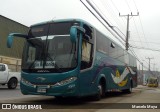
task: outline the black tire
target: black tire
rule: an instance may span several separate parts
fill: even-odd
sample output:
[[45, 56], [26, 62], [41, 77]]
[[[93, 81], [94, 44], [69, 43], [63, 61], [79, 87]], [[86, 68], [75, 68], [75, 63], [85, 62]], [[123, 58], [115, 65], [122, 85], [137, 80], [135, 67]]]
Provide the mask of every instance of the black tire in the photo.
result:
[[100, 82], [98, 86], [98, 93], [94, 96], [94, 100], [97, 101], [98, 101], [103, 97], [105, 96], [105, 89], [103, 83]]
[[8, 83], [8, 88], [11, 89], [15, 89], [17, 87], [18, 81], [16, 78], [11, 78]]

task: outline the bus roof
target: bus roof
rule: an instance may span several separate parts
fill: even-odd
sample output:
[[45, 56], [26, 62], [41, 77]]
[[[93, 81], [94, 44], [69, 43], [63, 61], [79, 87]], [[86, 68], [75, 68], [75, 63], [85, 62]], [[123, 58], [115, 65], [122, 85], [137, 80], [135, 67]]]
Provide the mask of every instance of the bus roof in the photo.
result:
[[60, 19], [47, 21], [35, 24], [31, 25], [31, 27], [34, 26], [41, 25], [49, 23], [64, 22], [75, 21], [84, 23], [91, 26], [92, 28], [93, 26], [91, 24], [81, 19], [77, 19], [73, 18], [75, 19], [72, 18], [70, 19]]

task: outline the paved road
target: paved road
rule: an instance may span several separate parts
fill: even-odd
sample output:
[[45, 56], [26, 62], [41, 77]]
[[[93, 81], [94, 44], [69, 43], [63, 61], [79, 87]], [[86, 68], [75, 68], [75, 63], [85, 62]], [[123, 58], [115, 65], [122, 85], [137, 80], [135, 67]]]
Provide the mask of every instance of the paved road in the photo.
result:
[[[127, 110], [129, 109], [107, 109], [106, 111], [106, 108], [111, 108], [115, 106], [115, 105], [118, 106], [114, 103], [119, 103], [120, 105], [121, 106], [125, 106], [120, 104], [125, 103], [158, 103], [160, 104], [160, 89], [158, 88], [150, 88], [142, 86], [140, 86], [134, 89], [132, 94], [128, 94], [116, 93], [109, 94], [103, 99], [99, 101], [94, 101], [90, 98], [74, 98], [56, 99], [51, 96], [37, 96], [39, 97], [31, 96], [27, 96], [23, 97], [23, 95], [18, 96], [19, 92], [20, 93], [19, 89], [13, 90], [12, 92], [6, 94], [5, 96], [8, 94], [10, 95], [16, 93], [18, 94], [14, 95], [14, 99], [12, 101], [12, 96], [8, 96], [11, 98], [5, 99], [6, 98], [0, 100], [0, 103], [24, 103], [35, 104], [39, 104], [45, 107], [46, 108], [51, 108], [53, 109], [39, 110], [38, 109], [37, 112], [44, 112], [42, 111], [51, 112], [58, 112], [56, 111], [63, 112], [61, 111], [74, 112], [76, 111], [81, 112], [85, 111], [90, 112], [107, 112], [105, 111], [114, 112], [116, 111], [121, 112], [129, 112], [127, 111], [134, 112], [144, 112], [159, 112], [159, 110], [155, 110], [137, 109]], [[12, 110], [12, 112], [20, 112], [23, 110]], [[3, 89], [1, 91], [5, 91], [8, 92], [12, 90], [9, 90]], [[29, 111], [27, 112], [37, 111], [36, 110], [28, 110]], [[0, 99], [2, 95], [3, 96], [0, 92]], [[125, 108], [128, 105], [126, 104]], [[57, 108], [59, 109], [54, 109]]]
[[16, 89], [14, 89], [12, 90], [7, 88], [7, 85], [4, 86], [0, 85], [0, 101], [6, 100], [10, 100], [22, 98], [34, 97], [36, 97], [32, 95], [26, 96], [21, 93], [19, 85]]

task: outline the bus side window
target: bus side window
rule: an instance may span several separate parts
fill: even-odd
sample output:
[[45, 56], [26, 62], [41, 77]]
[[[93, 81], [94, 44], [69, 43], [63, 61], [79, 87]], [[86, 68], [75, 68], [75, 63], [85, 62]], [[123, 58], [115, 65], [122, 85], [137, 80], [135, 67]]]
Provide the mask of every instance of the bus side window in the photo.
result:
[[92, 57], [91, 59], [92, 55], [91, 56], [92, 52], [92, 44], [85, 40], [82, 40], [82, 52], [81, 65], [81, 70], [84, 69], [91, 67], [92, 63]]

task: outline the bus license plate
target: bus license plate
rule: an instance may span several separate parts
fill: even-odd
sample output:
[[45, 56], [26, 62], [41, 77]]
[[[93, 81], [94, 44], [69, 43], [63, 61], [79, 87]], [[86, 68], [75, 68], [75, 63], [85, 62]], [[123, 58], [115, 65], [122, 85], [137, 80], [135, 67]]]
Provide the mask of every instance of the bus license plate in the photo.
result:
[[42, 93], [46, 93], [46, 88], [37, 88], [37, 92]]

